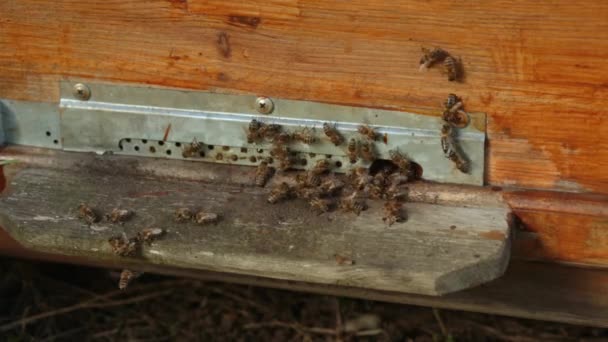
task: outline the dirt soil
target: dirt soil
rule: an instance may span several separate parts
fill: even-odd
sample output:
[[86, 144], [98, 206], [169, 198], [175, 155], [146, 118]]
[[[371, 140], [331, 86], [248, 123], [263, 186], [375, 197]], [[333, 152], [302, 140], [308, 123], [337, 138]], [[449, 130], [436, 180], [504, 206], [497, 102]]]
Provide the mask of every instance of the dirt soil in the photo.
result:
[[263, 288], [145, 274], [121, 292], [117, 287], [119, 271], [65, 265], [29, 262], [5, 258], [0, 260], [0, 341], [352, 341], [608, 341], [608, 329], [603, 329], [471, 313], [293, 292]]

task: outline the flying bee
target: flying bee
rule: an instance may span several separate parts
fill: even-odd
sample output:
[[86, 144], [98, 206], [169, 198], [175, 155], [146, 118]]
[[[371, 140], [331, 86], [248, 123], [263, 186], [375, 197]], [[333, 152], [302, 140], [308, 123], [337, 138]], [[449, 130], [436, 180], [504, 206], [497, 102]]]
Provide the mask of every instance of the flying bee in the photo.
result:
[[461, 76], [461, 68], [460, 61], [455, 58], [451, 56], [447, 56], [444, 60], [443, 64], [446, 72], [447, 72], [449, 82], [450, 81], [459, 81]]
[[176, 222], [183, 223], [191, 220], [193, 215], [192, 211], [188, 208], [179, 208], [175, 210], [174, 215], [174, 219]]
[[271, 177], [274, 171], [274, 168], [270, 167], [268, 158], [266, 158], [258, 165], [255, 176], [255, 185], [260, 187], [264, 187], [269, 178]]
[[143, 274], [143, 272], [128, 270], [129, 269], [125, 269], [121, 272], [118, 286], [120, 290], [122, 290], [126, 289], [131, 282], [135, 279], [139, 277]]
[[349, 159], [350, 163], [354, 164], [357, 160], [358, 156], [358, 143], [356, 139], [355, 138], [351, 138], [348, 143], [347, 148], [347, 155]]
[[435, 64], [444, 60], [450, 55], [444, 50], [440, 48], [435, 48], [431, 50], [426, 48], [422, 47], [423, 56], [420, 60], [420, 66], [419, 70], [424, 71], [431, 67]]
[[267, 200], [268, 203], [274, 204], [289, 197], [291, 193], [291, 189], [289, 185], [287, 183], [283, 182], [280, 184], [272, 190]]
[[320, 175], [329, 171], [330, 165], [329, 161], [326, 159], [322, 159], [317, 161], [315, 165], [310, 171], [311, 173], [316, 175]]
[[459, 146], [453, 136], [453, 131], [452, 127], [448, 124], [443, 124], [441, 131], [441, 144], [445, 157], [451, 160], [455, 164], [457, 169], [466, 174], [469, 170], [469, 162], [460, 150]]
[[163, 235], [165, 232], [163, 229], [159, 228], [145, 228], [137, 233], [136, 237], [140, 242], [149, 244], [154, 240], [159, 237]]
[[373, 143], [371, 143], [368, 141], [362, 141], [361, 144], [360, 148], [360, 152], [362, 159], [368, 162], [372, 162], [376, 159], [376, 155], [375, 155]]
[[218, 222], [219, 216], [215, 213], [206, 212], [202, 210], [198, 212], [194, 218], [194, 221], [199, 224], [202, 225]]
[[123, 233], [122, 235], [113, 236], [108, 239], [108, 242], [110, 245], [114, 254], [118, 255], [123, 257], [134, 256], [139, 252], [140, 245], [140, 241], [136, 238], [127, 238], [126, 234]]
[[263, 124], [255, 119], [252, 119], [248, 126], [247, 131], [247, 142], [251, 144], [259, 140], [261, 137], [260, 129], [261, 129]]
[[399, 168], [400, 172], [406, 175], [410, 174], [412, 170], [412, 166], [411, 161], [397, 150], [389, 150], [389, 155], [393, 163]]
[[367, 209], [367, 205], [364, 200], [356, 191], [349, 196], [342, 198], [339, 205], [342, 210], [347, 212], [349, 211], [354, 213], [359, 216], [361, 212]]
[[390, 226], [396, 222], [402, 222], [406, 219], [403, 212], [402, 207], [402, 202], [395, 200], [390, 200], [385, 203], [384, 208], [384, 215], [382, 220]]
[[358, 126], [357, 131], [368, 139], [372, 141], [376, 141], [378, 136], [377, 132], [374, 129], [367, 125], [362, 125]]
[[182, 148], [182, 157], [187, 158], [193, 157], [197, 155], [203, 148], [204, 147], [202, 143], [198, 142], [196, 138], [195, 139], [194, 137], [192, 142], [187, 144], [184, 144]]
[[302, 142], [303, 143], [309, 145], [313, 144], [316, 142], [316, 138], [313, 131], [306, 127], [304, 129], [294, 132], [292, 135], [293, 140]]
[[324, 123], [323, 126], [323, 130], [325, 134], [335, 146], [341, 145], [344, 139], [342, 136], [335, 127], [336, 126], [332, 126], [328, 123]]
[[316, 197], [313, 197], [309, 202], [310, 205], [312, 210], [317, 212], [320, 214], [324, 213], [329, 211], [333, 205], [333, 200], [331, 199], [324, 199]]
[[97, 222], [100, 221], [100, 216], [95, 209], [91, 208], [91, 207], [84, 203], [81, 203], [78, 208], [78, 216], [84, 221], [89, 224], [89, 225]]
[[110, 213], [105, 215], [106, 220], [107, 220], [113, 223], [121, 223], [121, 224], [129, 220], [134, 214], [134, 212], [130, 210], [114, 208]]

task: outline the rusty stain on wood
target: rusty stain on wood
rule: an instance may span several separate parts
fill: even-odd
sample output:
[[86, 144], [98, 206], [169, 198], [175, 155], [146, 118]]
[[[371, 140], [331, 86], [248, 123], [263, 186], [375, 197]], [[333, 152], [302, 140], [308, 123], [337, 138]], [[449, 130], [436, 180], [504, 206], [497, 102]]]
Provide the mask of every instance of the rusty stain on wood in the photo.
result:
[[494, 230], [492, 231], [483, 232], [479, 233], [479, 236], [490, 240], [496, 240], [501, 241], [499, 240], [504, 240], [505, 238], [504, 232]]

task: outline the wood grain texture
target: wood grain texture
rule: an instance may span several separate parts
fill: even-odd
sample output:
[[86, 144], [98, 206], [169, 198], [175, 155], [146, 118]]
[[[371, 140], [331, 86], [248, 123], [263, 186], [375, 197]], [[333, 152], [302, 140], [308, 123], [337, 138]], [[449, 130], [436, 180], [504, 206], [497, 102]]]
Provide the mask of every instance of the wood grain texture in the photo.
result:
[[[114, 0], [93, 3], [73, 0], [11, 0], [0, 2], [0, 97], [25, 100], [58, 101], [58, 80], [65, 78], [86, 78], [198, 89], [253, 93], [288, 98], [407, 110], [437, 116], [441, 102], [450, 91], [463, 96], [468, 110], [488, 113], [488, 163], [487, 180], [488, 184], [587, 192], [608, 193], [608, 127], [605, 113], [608, 94], [608, 3], [598, 0], [537, 2], [495, 0], [479, 2], [423, 1], [370, 1], [326, 2], [315, 0], [242, 1], [238, 2], [191, 0], [154, 0], [150, 1]], [[463, 59], [466, 76], [462, 84], [448, 82], [436, 69], [423, 74], [417, 71], [421, 46], [440, 46]]]
[[[113, 258], [107, 239], [123, 232], [131, 237], [144, 228], [157, 227], [167, 230], [166, 236], [149, 248], [143, 247], [143, 258], [152, 263], [229, 273], [256, 275], [271, 278], [431, 295], [439, 295], [464, 289], [492, 280], [503, 274], [510, 256], [510, 233], [504, 208], [463, 207], [417, 203], [407, 204], [408, 221], [388, 227], [382, 221], [382, 201], [369, 201], [370, 208], [360, 215], [335, 212], [319, 215], [312, 214], [306, 201], [297, 200], [271, 205], [266, 202], [269, 190], [235, 184], [206, 183], [144, 177], [138, 178], [123, 174], [115, 175], [90, 171], [25, 168], [11, 178], [7, 189], [0, 198], [0, 224], [20, 243], [35, 250], [103, 259]], [[114, 208], [127, 208], [135, 211], [135, 217], [121, 226], [104, 221], [89, 225], [77, 219], [77, 206], [86, 202], [101, 213], [108, 213]], [[217, 224], [202, 226], [192, 223], [177, 224], [173, 218], [174, 211], [182, 207], [217, 213], [221, 218]], [[335, 254], [355, 260], [355, 264], [345, 266], [336, 261]]]

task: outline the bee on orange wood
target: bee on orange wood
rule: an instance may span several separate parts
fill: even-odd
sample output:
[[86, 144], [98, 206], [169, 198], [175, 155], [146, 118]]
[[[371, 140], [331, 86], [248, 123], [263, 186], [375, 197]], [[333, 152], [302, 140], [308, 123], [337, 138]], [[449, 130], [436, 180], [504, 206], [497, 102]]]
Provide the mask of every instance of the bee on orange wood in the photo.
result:
[[422, 47], [423, 56], [420, 60], [420, 71], [424, 71], [431, 67], [435, 64], [445, 60], [445, 58], [449, 56], [449, 53], [444, 50], [440, 48], [429, 49]]
[[461, 77], [461, 66], [460, 61], [455, 58], [451, 56], [447, 56], [444, 60], [443, 65], [444, 63], [444, 68], [448, 76], [448, 80], [451, 81], [459, 81]]

